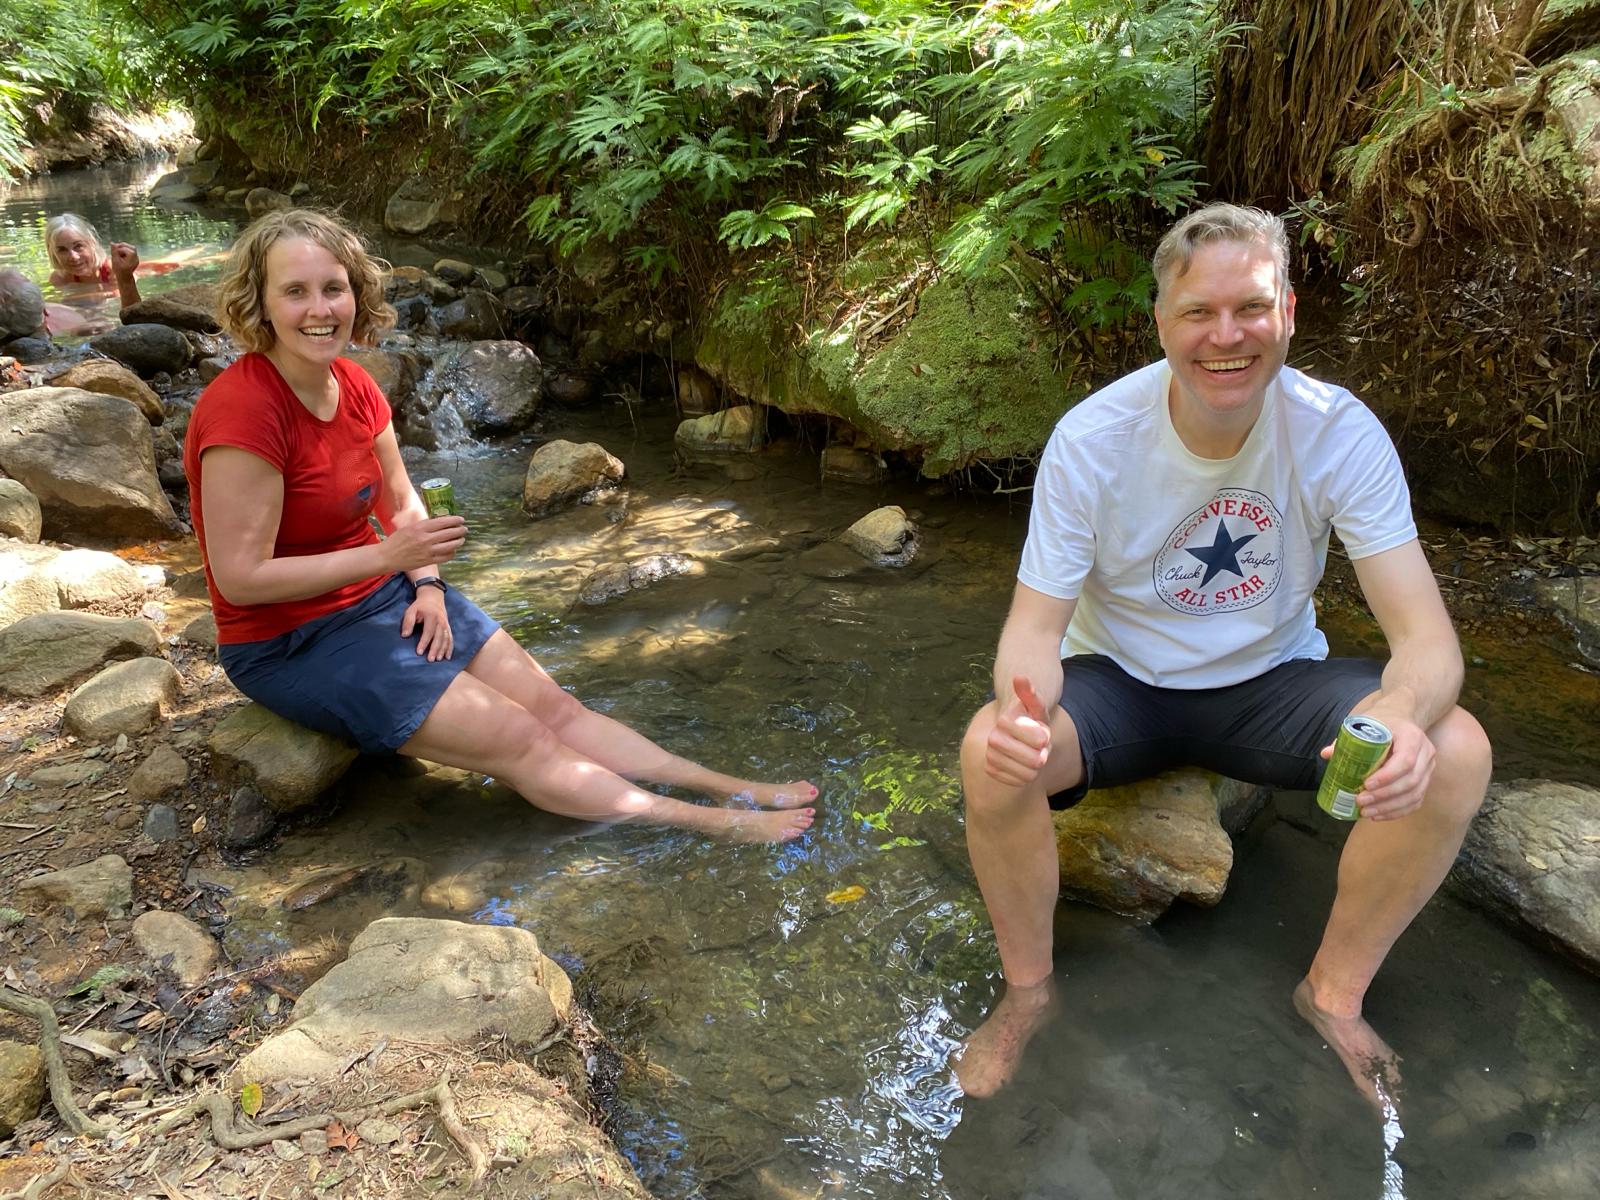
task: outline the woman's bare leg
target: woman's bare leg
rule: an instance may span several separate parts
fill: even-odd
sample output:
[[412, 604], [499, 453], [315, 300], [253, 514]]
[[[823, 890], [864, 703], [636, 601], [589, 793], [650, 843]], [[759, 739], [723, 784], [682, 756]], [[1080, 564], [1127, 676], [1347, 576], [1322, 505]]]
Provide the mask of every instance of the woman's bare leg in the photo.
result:
[[398, 751], [402, 754], [488, 774], [502, 780], [536, 806], [561, 815], [597, 822], [641, 822], [675, 826], [740, 841], [784, 841], [800, 835], [811, 825], [815, 810], [808, 808], [756, 811], [694, 805], [645, 791], [576, 751], [533, 713], [466, 671], [455, 678], [419, 729]]
[[468, 672], [527, 709], [573, 750], [623, 777], [691, 788], [721, 799], [772, 808], [799, 808], [817, 799], [817, 788], [805, 780], [770, 785], [720, 773], [671, 753], [620, 722], [592, 710], [562, 689], [503, 628], [492, 635], [467, 667]]

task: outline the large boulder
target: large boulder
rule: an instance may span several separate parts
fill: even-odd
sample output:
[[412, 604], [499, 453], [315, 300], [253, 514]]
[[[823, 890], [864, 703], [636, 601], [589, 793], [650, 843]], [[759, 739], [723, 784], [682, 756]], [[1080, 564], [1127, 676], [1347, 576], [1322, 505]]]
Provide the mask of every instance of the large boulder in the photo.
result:
[[460, 219], [462, 208], [459, 196], [454, 194], [440, 194], [428, 179], [418, 174], [406, 179], [387, 202], [384, 217], [385, 227], [391, 231], [411, 235], [421, 234], [437, 225], [452, 224]]
[[379, 1038], [436, 1046], [474, 1047], [485, 1034], [500, 1033], [516, 1044], [536, 1045], [557, 1029], [572, 1008], [572, 985], [560, 967], [540, 951], [536, 937], [525, 929], [422, 918], [384, 918], [371, 923], [350, 945], [348, 957], [302, 993], [291, 1026], [248, 1054], [235, 1068], [233, 1078], [268, 1083], [282, 1080], [327, 1078], [340, 1071], [353, 1053], [365, 1052]]
[[290, 813], [307, 807], [342, 776], [359, 754], [357, 748], [342, 739], [304, 728], [252, 702], [217, 723], [209, 741], [214, 769], [227, 781], [253, 785], [277, 813]]
[[432, 389], [441, 402], [453, 404], [471, 435], [482, 437], [514, 432], [527, 427], [535, 417], [541, 398], [542, 366], [535, 352], [524, 343], [508, 340], [474, 341], [445, 350], [436, 358]]
[[146, 323], [125, 325], [92, 337], [89, 343], [94, 349], [130, 367], [145, 378], [161, 372], [174, 374], [188, 366], [193, 356], [192, 347], [183, 332], [166, 325]]
[[132, 402], [152, 425], [160, 425], [165, 417], [164, 406], [159, 396], [131, 370], [119, 363], [108, 359], [90, 359], [75, 364], [50, 379], [52, 387], [68, 387], [120, 398]]
[[1600, 972], [1600, 789], [1543, 780], [1525, 780], [1492, 785], [1482, 808], [1468, 832], [1451, 878], [1455, 887], [1486, 908], [1534, 930], [1593, 969]]
[[642, 590], [664, 580], [684, 576], [700, 577], [706, 575], [706, 567], [696, 560], [679, 553], [658, 553], [632, 561], [607, 564], [593, 572], [580, 587], [578, 600], [585, 605], [598, 606], [632, 592]]
[[102, 607], [123, 607], [142, 600], [146, 592], [144, 580], [133, 566], [115, 554], [103, 551], [75, 548], [60, 552], [51, 563], [50, 570], [56, 581], [61, 607], [71, 609]]
[[72, 909], [79, 918], [120, 916], [127, 910], [132, 898], [132, 870], [124, 859], [117, 855], [106, 855], [89, 863], [32, 877], [17, 885], [16, 896], [19, 902], [40, 912], [45, 906]]
[[61, 606], [58, 589], [50, 567], [59, 554], [54, 548], [8, 539], [0, 541], [0, 628], [4, 628], [28, 616], [58, 610]]
[[291, 196], [265, 187], [254, 187], [246, 194], [244, 202], [248, 217], [253, 220], [271, 212], [290, 209], [293, 205]]
[[37, 497], [16, 479], [0, 479], [0, 536], [28, 542], [38, 542], [42, 531], [42, 509]]
[[1093, 790], [1074, 808], [1053, 814], [1063, 892], [1142, 922], [1153, 921], [1178, 898], [1202, 905], [1215, 905], [1224, 893], [1234, 857], [1223, 814], [1228, 814], [1229, 828], [1242, 828], [1252, 810], [1259, 808], [1259, 790], [1194, 769], [1185, 769], [1124, 787]]
[[0, 695], [9, 698], [32, 698], [47, 695], [85, 679], [111, 662], [160, 654], [160, 640], [153, 626], [144, 620], [116, 618], [89, 613], [53, 611], [27, 617], [0, 630]]
[[122, 734], [133, 735], [145, 732], [157, 723], [179, 693], [181, 678], [172, 664], [161, 658], [143, 657], [121, 662], [104, 669], [78, 688], [68, 699], [63, 712], [63, 728], [84, 741], [104, 741]]
[[45, 387], [0, 396], [0, 468], [26, 486], [41, 502], [45, 535], [69, 540], [75, 536], [144, 539], [171, 537], [184, 531], [156, 476], [154, 453], [148, 422], [138, 409], [123, 400], [73, 388]]
[[556, 439], [540, 447], [531, 457], [524, 481], [522, 508], [531, 516], [542, 517], [569, 506], [595, 491], [616, 486], [625, 476], [625, 465], [598, 443], [576, 443]]

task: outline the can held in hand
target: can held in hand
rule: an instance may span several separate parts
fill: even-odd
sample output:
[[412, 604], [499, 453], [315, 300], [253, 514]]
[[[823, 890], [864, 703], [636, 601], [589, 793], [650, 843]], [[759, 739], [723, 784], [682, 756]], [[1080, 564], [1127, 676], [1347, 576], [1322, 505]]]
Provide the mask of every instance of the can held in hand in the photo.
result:
[[439, 477], [423, 481], [420, 486], [420, 492], [429, 516], [458, 515], [452, 484], [448, 478]]
[[1365, 716], [1355, 715], [1346, 718], [1342, 723], [1317, 794], [1317, 802], [1322, 809], [1339, 820], [1354, 821], [1361, 816], [1355, 800], [1367, 777], [1380, 766], [1390, 750], [1393, 738], [1390, 730], [1379, 721]]

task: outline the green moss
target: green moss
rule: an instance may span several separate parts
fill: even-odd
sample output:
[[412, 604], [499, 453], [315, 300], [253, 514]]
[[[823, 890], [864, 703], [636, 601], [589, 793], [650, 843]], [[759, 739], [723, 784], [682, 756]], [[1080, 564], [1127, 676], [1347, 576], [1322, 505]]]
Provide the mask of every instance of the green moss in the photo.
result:
[[[860, 306], [860, 315], [829, 329], [815, 323], [796, 345], [793, 313], [753, 312], [725, 292], [696, 357], [742, 394], [792, 413], [835, 415], [872, 437], [880, 446], [919, 454], [924, 475], [941, 475], [973, 464], [1037, 454], [1060, 416], [1087, 388], [1051, 371], [1053, 336], [1008, 275], [967, 284], [947, 275], [921, 290], [914, 315], [887, 340], [858, 352], [856, 339], [895, 304]], [[900, 273], [884, 270], [872, 277], [864, 267], [851, 271], [853, 279], [900, 277]]]

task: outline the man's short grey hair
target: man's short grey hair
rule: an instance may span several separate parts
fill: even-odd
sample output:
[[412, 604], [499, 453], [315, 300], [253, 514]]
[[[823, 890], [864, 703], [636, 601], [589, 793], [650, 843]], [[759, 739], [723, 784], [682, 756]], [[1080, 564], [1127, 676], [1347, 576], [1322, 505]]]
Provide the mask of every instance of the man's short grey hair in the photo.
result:
[[0, 268], [0, 342], [37, 333], [44, 324], [44, 302], [39, 287], [16, 268]]
[[1277, 265], [1277, 280], [1281, 299], [1288, 291], [1289, 242], [1285, 224], [1279, 216], [1260, 209], [1225, 203], [1213, 203], [1184, 216], [1163, 236], [1154, 253], [1152, 264], [1158, 296], [1167, 284], [1186, 273], [1198, 248], [1215, 242], [1262, 243], [1272, 252]]

